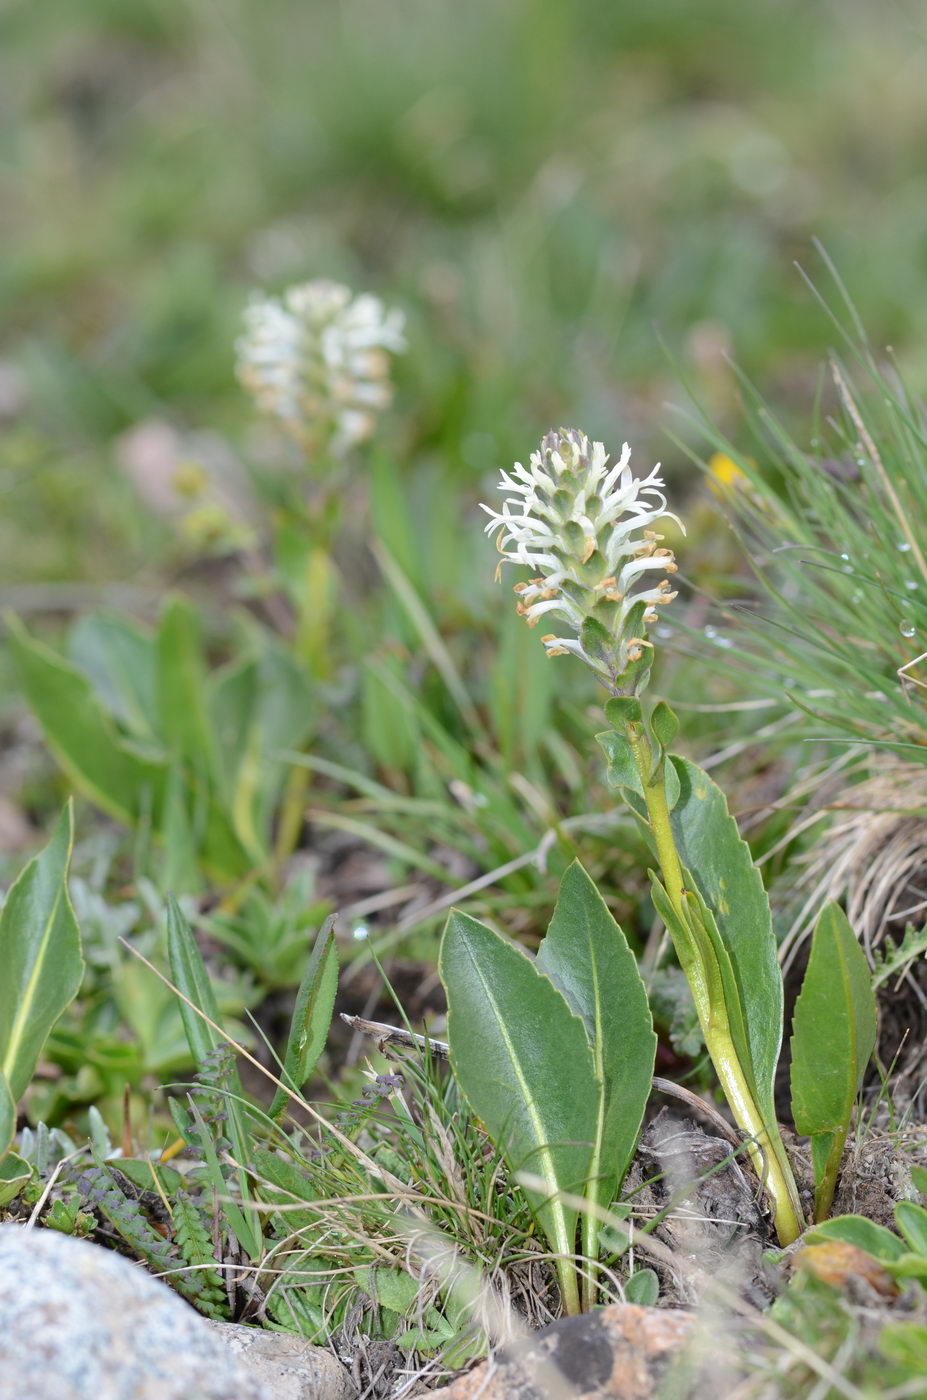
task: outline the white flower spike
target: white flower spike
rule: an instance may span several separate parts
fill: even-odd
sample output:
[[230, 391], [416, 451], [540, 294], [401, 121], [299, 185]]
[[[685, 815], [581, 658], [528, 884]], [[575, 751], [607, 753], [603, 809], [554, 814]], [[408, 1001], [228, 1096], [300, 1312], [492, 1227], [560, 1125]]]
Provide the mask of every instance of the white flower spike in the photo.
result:
[[325, 452], [339, 458], [372, 435], [378, 413], [389, 405], [392, 396], [389, 355], [405, 351], [404, 316], [398, 309], [387, 312], [379, 299], [369, 294], [354, 296], [348, 286], [322, 279], [288, 288], [282, 299], [254, 297], [245, 312], [245, 331], [236, 344], [238, 377], [262, 410], [277, 418], [291, 437], [310, 454]]
[[[658, 464], [645, 479], [633, 477], [630, 466], [630, 449], [626, 443], [619, 459], [611, 466], [603, 445], [574, 428], [548, 432], [527, 469], [520, 463], [501, 473], [500, 490], [510, 493], [499, 512], [483, 505], [490, 518], [486, 533], [495, 534], [503, 561], [529, 566], [537, 576], [515, 585], [518, 612], [533, 626], [543, 617], [562, 620], [576, 636], [564, 637], [551, 633], [541, 638], [549, 656], [574, 653], [587, 663], [615, 694], [638, 693], [646, 682], [649, 666], [646, 627], [657, 620], [656, 608], [676, 598], [668, 577], [678, 569], [671, 550], [661, 546], [662, 536], [651, 527], [661, 518], [669, 517]], [[664, 575], [656, 584], [650, 581], [654, 573]]]

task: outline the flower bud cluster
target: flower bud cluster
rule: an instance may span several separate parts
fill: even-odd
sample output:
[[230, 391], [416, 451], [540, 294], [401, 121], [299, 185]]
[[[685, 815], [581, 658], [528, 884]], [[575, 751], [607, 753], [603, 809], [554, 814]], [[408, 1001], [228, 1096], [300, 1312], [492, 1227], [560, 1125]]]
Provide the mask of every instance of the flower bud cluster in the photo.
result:
[[483, 505], [490, 517], [487, 533], [497, 535], [497, 545], [505, 561], [530, 567], [535, 577], [515, 585], [518, 611], [532, 627], [542, 619], [563, 621], [572, 635], [547, 634], [541, 638], [549, 656], [572, 653], [584, 660], [615, 694], [638, 692], [646, 681], [652, 648], [646, 628], [657, 620], [657, 608], [677, 597], [669, 578], [677, 569], [672, 551], [662, 545], [663, 537], [651, 527], [668, 514], [658, 466], [643, 480], [632, 476], [628, 444], [612, 466], [603, 446], [576, 429], [561, 429], [545, 435], [528, 468], [517, 462], [511, 473], [502, 470], [499, 489], [510, 493], [500, 512]]
[[246, 309], [244, 333], [236, 344], [238, 377], [263, 411], [278, 419], [290, 436], [311, 455], [325, 453], [339, 458], [372, 435], [379, 412], [389, 405], [392, 397], [389, 356], [406, 350], [403, 313], [395, 309], [387, 312], [379, 299], [369, 294], [354, 296], [347, 286], [328, 280], [316, 280], [288, 288], [282, 299], [255, 297]]

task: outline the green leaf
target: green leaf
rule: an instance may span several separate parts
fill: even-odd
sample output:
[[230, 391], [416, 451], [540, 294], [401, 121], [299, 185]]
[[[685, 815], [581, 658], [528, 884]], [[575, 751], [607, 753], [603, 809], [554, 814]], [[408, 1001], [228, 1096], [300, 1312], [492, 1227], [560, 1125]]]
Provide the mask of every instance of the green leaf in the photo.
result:
[[624, 1296], [626, 1302], [644, 1306], [652, 1307], [656, 1305], [659, 1295], [659, 1280], [655, 1271], [649, 1268], [642, 1268], [635, 1271], [624, 1286]]
[[33, 1174], [31, 1165], [15, 1153], [9, 1151], [0, 1157], [0, 1208], [5, 1206], [22, 1192], [31, 1179]]
[[112, 715], [134, 736], [150, 743], [158, 743], [155, 651], [151, 635], [123, 617], [108, 612], [80, 616], [69, 633], [67, 650], [70, 659], [90, 680], [97, 695]]
[[[49, 748], [71, 782], [104, 811], [129, 826], [135, 825], [143, 814], [149, 818], [160, 840], [163, 836], [171, 770], [166, 758], [142, 749], [139, 745], [123, 737], [86, 676], [52, 651], [29, 637], [15, 617], [8, 619], [11, 647], [27, 699], [44, 731]], [[203, 865], [221, 882], [248, 874], [256, 861], [237, 838], [228, 817], [217, 804], [204, 772], [191, 769], [185, 780], [188, 790], [186, 802], [192, 825], [198, 834], [197, 850]]]
[[211, 982], [193, 933], [175, 898], [171, 894], [167, 902], [167, 941], [171, 977], [181, 995], [179, 1000], [180, 1012], [191, 1054], [195, 1063], [201, 1064], [224, 1040], [193, 1008], [197, 1008], [218, 1025], [220, 1014]]
[[913, 961], [927, 953], [927, 925], [918, 932], [912, 924], [908, 924], [901, 942], [897, 946], [892, 938], [886, 935], [873, 955], [872, 988], [876, 990], [892, 977], [901, 975]]
[[10, 644], [27, 700], [41, 725], [50, 749], [69, 779], [107, 813], [131, 826], [144, 806], [158, 811], [162, 798], [166, 772], [165, 763], [143, 756], [120, 736], [111, 717], [99, 701], [88, 678], [39, 642], [29, 637], [17, 619], [8, 617]]
[[636, 697], [628, 696], [610, 698], [606, 703], [605, 710], [606, 717], [616, 732], [623, 733], [625, 725], [629, 723], [640, 723], [642, 719], [642, 708], [640, 700]]
[[614, 638], [604, 625], [594, 617], [587, 615], [583, 619], [580, 629], [580, 643], [586, 655], [602, 662], [611, 669], [615, 656], [618, 649]]
[[927, 1195], [927, 1168], [913, 1165], [910, 1169], [912, 1183], [917, 1190], [922, 1195]]
[[822, 911], [815, 926], [808, 965], [795, 1008], [792, 1041], [792, 1107], [797, 1131], [808, 1136], [846, 1128], [876, 1037], [876, 1002], [870, 983], [868, 963], [843, 909], [830, 902]]
[[414, 1308], [422, 1291], [422, 1283], [403, 1270], [379, 1266], [375, 1266], [368, 1269], [359, 1271], [359, 1281], [365, 1292], [381, 1306], [400, 1314], [405, 1314]]
[[[630, 743], [625, 734], [616, 730], [611, 730], [598, 733], [595, 737], [605, 753], [607, 761], [607, 781], [611, 787], [629, 790], [640, 798], [642, 805], [644, 796], [641, 777], [634, 759]], [[615, 705], [616, 701], [610, 701], [609, 706]], [[640, 708], [639, 701], [634, 703]]]
[[825, 1216], [832, 1200], [840, 1160], [855, 1101], [876, 1039], [876, 1002], [866, 958], [843, 910], [832, 901], [822, 909], [814, 929], [810, 957], [793, 1017], [791, 1081], [792, 1110], [797, 1131], [814, 1139], [812, 1145], [816, 1184], [816, 1216]]
[[129, 1158], [119, 1157], [118, 1162], [118, 1171], [139, 1187], [146, 1190], [156, 1190], [158, 1185], [169, 1195], [184, 1187], [184, 1176], [169, 1165], [156, 1162], [150, 1158]]
[[904, 1252], [890, 1267], [890, 1271], [895, 1278], [914, 1278], [927, 1287], [927, 1256], [919, 1252]]
[[894, 1215], [897, 1226], [911, 1250], [927, 1258], [927, 1210], [913, 1202], [903, 1201], [895, 1204]]
[[[624, 798], [644, 830], [645, 834], [649, 835], [649, 828], [641, 776], [637, 768], [629, 740], [623, 732], [605, 731], [595, 736], [606, 755], [607, 763], [607, 781], [611, 787], [624, 789]], [[679, 798], [680, 786], [676, 770], [672, 763], [667, 762], [664, 767], [664, 780], [668, 807], [673, 810]], [[616, 705], [619, 701], [610, 701], [609, 706]]]
[[[215, 1025], [220, 1025], [220, 1014], [213, 988], [192, 930], [173, 896], [169, 896], [167, 904], [167, 941], [171, 975], [179, 993], [181, 1015], [191, 1054], [200, 1067], [215, 1049], [228, 1043], [194, 1008], [199, 1008]], [[227, 1125], [233, 1156], [242, 1169], [237, 1173], [244, 1201], [247, 1197], [247, 1181], [243, 1169], [252, 1159], [252, 1146], [243, 1110], [241, 1082], [235, 1069], [230, 1075], [224, 1102], [228, 1116]], [[253, 1259], [260, 1248], [260, 1232], [255, 1214], [249, 1210], [246, 1223], [247, 1241], [238, 1237]], [[197, 1116], [195, 1103], [192, 1111]]]
[[856, 1246], [886, 1264], [891, 1264], [899, 1259], [906, 1251], [904, 1242], [890, 1230], [862, 1216], [850, 1214], [836, 1217], [816, 1225], [806, 1232], [802, 1240], [807, 1244], [817, 1244], [835, 1240]]
[[585, 1025], [593, 1055], [593, 1070], [602, 1087], [591, 1175], [598, 1182], [594, 1197], [604, 1205], [616, 1195], [635, 1149], [651, 1084], [657, 1043], [645, 989], [635, 959], [622, 932], [582, 865], [575, 860], [563, 876], [552, 920], [537, 955], [536, 968], [547, 975]]
[[[480, 1118], [512, 1169], [543, 1178], [544, 1190], [524, 1189], [555, 1254], [569, 1257], [575, 1250], [577, 1211], [559, 1198], [560, 1191], [583, 1193], [587, 1182], [596, 1133], [600, 1095], [585, 1026], [551, 982], [524, 952], [469, 916], [453, 910], [441, 943], [439, 967], [448, 998], [448, 1034], [451, 1068], [474, 1113]], [[572, 1311], [578, 1310], [575, 1277], [561, 1264], [561, 1285], [573, 1292]]]
[[202, 774], [205, 782], [213, 781], [217, 772], [216, 756], [207, 701], [207, 678], [197, 613], [185, 599], [176, 595], [167, 600], [162, 610], [156, 638], [157, 670], [157, 696], [160, 732], [171, 754], [186, 760], [195, 772]]
[[[297, 1092], [309, 1078], [324, 1048], [330, 1027], [338, 980], [338, 957], [334, 929], [337, 916], [332, 914], [325, 922], [320, 930], [296, 997], [281, 1079]], [[269, 1110], [271, 1118], [278, 1118], [289, 1102], [289, 1095], [278, 1087]]]
[[78, 927], [68, 893], [67, 882], [73, 839], [73, 811], [70, 802], [60, 817], [48, 846], [26, 866], [8, 893], [0, 918], [0, 968], [0, 1067], [14, 1102], [18, 1102], [30, 1082], [49, 1032], [80, 989], [84, 967]]
[[11, 1093], [9, 1084], [5, 1076], [0, 1070], [0, 1162], [4, 1159], [12, 1145], [16, 1129], [16, 1104]]
[[650, 726], [654, 736], [663, 750], [668, 749], [673, 742], [679, 729], [678, 719], [674, 712], [666, 702], [661, 700], [655, 706], [651, 715]]
[[[195, 1099], [189, 1095], [188, 1106], [195, 1128], [196, 1142], [205, 1160], [205, 1171], [215, 1194], [215, 1198], [230, 1230], [247, 1255], [254, 1261], [264, 1252], [258, 1214], [248, 1205], [248, 1181], [244, 1171], [238, 1171], [237, 1176], [241, 1193], [241, 1206], [230, 1194], [211, 1132]], [[230, 1102], [229, 1107], [238, 1107]]]
[[699, 767], [675, 754], [668, 761], [679, 777], [680, 794], [671, 814], [672, 831], [682, 865], [713, 916], [715, 928], [729, 958], [738, 1005], [738, 1020], [743, 1027], [758, 1106], [767, 1122], [775, 1124], [773, 1089], [782, 1036], [784, 994], [769, 906], [761, 875], [729, 812], [724, 793]]
[[878, 1336], [878, 1348], [889, 1361], [911, 1368], [917, 1378], [927, 1374], [927, 1327], [911, 1322], [891, 1323], [882, 1328]]

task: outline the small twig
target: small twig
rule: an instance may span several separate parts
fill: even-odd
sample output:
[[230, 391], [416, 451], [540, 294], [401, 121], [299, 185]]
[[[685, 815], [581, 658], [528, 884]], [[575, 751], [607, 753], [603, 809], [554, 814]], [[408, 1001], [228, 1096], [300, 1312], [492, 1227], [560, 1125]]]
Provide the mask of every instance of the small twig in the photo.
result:
[[55, 1165], [42, 1193], [34, 1207], [25, 1228], [34, 1228], [41, 1212], [47, 1202], [54, 1185], [64, 1166], [73, 1159], [79, 1156], [85, 1151], [85, 1147], [80, 1147], [59, 1160]]
[[653, 1089], [684, 1104], [696, 1113], [704, 1116], [726, 1141], [739, 1151], [746, 1145], [745, 1140], [710, 1102], [688, 1089], [671, 1081], [655, 1076], [652, 1081]]
[[447, 1043], [417, 1034], [401, 1028], [340, 1012], [341, 1019], [356, 1032], [374, 1037], [379, 1052], [385, 1053], [388, 1045], [401, 1045], [429, 1051], [433, 1055], [440, 1058], [448, 1059], [449, 1049]]

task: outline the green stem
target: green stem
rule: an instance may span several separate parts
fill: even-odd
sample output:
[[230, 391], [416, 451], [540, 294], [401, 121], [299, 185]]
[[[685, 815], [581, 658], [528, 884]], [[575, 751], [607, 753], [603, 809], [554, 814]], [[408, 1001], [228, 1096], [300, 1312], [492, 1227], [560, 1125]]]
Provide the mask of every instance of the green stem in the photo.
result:
[[578, 1316], [583, 1310], [581, 1305], [577, 1277], [577, 1271], [574, 1263], [570, 1258], [559, 1257], [556, 1262], [557, 1271], [563, 1307], [567, 1316]]
[[[746, 1145], [755, 1170], [772, 1198], [776, 1231], [782, 1246], [792, 1243], [803, 1232], [802, 1213], [797, 1190], [776, 1122], [768, 1123], [757, 1104], [732, 1039], [726, 1006], [711, 996], [709, 970], [705, 965], [704, 952], [693, 938], [687, 945], [670, 929], [679, 961], [691, 988], [706, 1046], [737, 1125], [752, 1140]], [[673, 834], [665, 787], [664, 762], [652, 774], [653, 758], [650, 742], [643, 725], [631, 722], [624, 726], [643, 790], [649, 820], [666, 893], [682, 928], [690, 928], [683, 871]]]
[[812, 1153], [816, 1175], [818, 1179], [815, 1190], [814, 1219], [815, 1223], [820, 1223], [828, 1218], [833, 1201], [840, 1167], [846, 1142], [847, 1130], [845, 1127], [829, 1133], [830, 1143], [822, 1173], [818, 1169], [818, 1139], [812, 1139]]
[[299, 765], [293, 767], [287, 779], [281, 803], [273, 855], [273, 864], [276, 883], [281, 884], [286, 863], [296, 848], [305, 818], [306, 797], [309, 775], [306, 767]]

